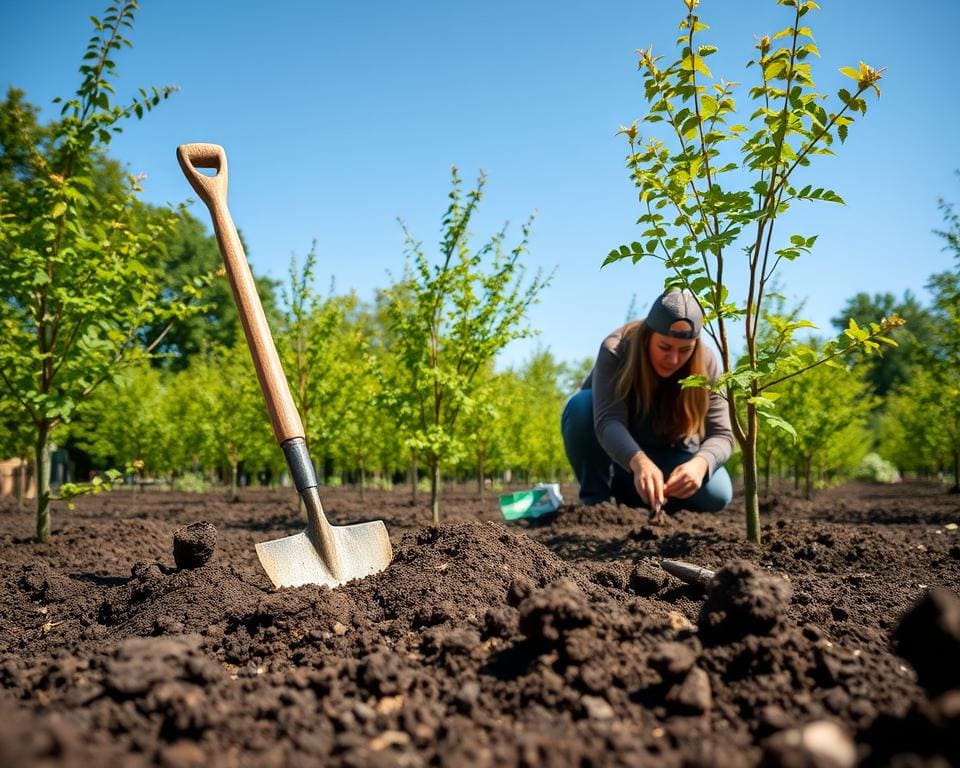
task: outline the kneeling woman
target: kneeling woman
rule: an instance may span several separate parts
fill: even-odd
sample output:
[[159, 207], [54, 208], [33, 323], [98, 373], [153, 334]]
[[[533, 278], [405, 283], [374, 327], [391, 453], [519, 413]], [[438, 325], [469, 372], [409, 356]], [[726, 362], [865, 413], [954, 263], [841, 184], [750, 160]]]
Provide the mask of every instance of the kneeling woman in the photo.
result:
[[612, 494], [618, 502], [633, 507], [648, 506], [661, 521], [665, 513], [682, 508], [699, 511], [720, 511], [732, 499], [732, 484], [724, 465], [734, 449], [727, 402], [719, 395], [698, 387], [681, 389], [680, 380], [691, 375], [705, 375], [715, 383], [721, 370], [716, 356], [701, 343], [702, 310], [691, 292], [672, 289], [657, 297], [645, 320], [631, 322], [610, 334], [602, 343], [594, 368], [564, 409], [561, 426], [566, 453], [580, 484], [580, 501], [587, 505], [607, 501]]

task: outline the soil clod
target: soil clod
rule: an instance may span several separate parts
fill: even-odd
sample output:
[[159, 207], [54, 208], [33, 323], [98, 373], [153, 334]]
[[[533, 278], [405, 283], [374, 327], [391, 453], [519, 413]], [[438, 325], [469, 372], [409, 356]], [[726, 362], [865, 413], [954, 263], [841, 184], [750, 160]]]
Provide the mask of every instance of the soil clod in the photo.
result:
[[181, 569], [191, 569], [198, 568], [206, 564], [212, 557], [217, 545], [217, 530], [211, 523], [204, 521], [192, 523], [177, 530], [174, 535], [173, 556], [177, 567]]
[[767, 573], [757, 566], [747, 561], [734, 561], [718, 571], [710, 587], [707, 599], [700, 614], [698, 625], [703, 637], [717, 643], [740, 638], [750, 634], [765, 635], [772, 634], [785, 616], [792, 592], [790, 584], [782, 579]]
[[953, 689], [960, 689], [960, 598], [946, 589], [940, 588], [927, 591], [902, 618], [893, 636], [895, 650], [912, 664], [917, 673], [918, 681], [931, 696]]

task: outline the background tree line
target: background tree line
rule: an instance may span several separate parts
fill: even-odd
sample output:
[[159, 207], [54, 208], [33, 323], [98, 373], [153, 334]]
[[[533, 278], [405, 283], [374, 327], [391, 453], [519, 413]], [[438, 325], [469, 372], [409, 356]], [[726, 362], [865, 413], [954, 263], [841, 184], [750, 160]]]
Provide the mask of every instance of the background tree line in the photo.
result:
[[[282, 455], [273, 443], [215, 241], [204, 224], [185, 210], [151, 206], [140, 199], [140, 185], [109, 152], [110, 139], [130, 120], [142, 118], [176, 90], [172, 88], [141, 89], [129, 102], [116, 104], [114, 53], [130, 43], [121, 34], [132, 26], [136, 2], [117, 2], [94, 25], [74, 96], [61, 101], [61, 115], [44, 125], [22, 91], [9, 88], [0, 111], [0, 455], [31, 458], [37, 480], [37, 539], [49, 535], [49, 450], [55, 442], [90, 457], [90, 469], [120, 467], [176, 485], [215, 478], [235, 488], [241, 475], [276, 482], [283, 468]], [[526, 276], [523, 262], [533, 222], [528, 220], [513, 245], [506, 227], [476, 246], [469, 227], [486, 185], [483, 175], [466, 192], [455, 168], [436, 260], [407, 229], [404, 270], [367, 303], [352, 292], [316, 291], [317, 254], [311, 248], [302, 264], [292, 261], [287, 283], [257, 280], [323, 481], [389, 484], [408, 482], [415, 499], [422, 478], [429, 484], [434, 520], [442, 479], [475, 479], [482, 494], [486, 480], [510, 475], [524, 483], [571, 479], [558, 429], [560, 411], [593, 361], [563, 362], [542, 348], [519, 366], [498, 371], [495, 357], [510, 341], [532, 335], [525, 314], [550, 283], [550, 275]], [[892, 333], [899, 346], [864, 361], [832, 364], [795, 378], [782, 366], [774, 382], [754, 381], [789, 432], [761, 432], [758, 445], [766, 477], [789, 476], [809, 494], [820, 483], [864, 473], [946, 474], [957, 484], [960, 454], [960, 221], [951, 203], [941, 200], [944, 246], [954, 266], [929, 278], [930, 307], [909, 294], [855, 295], [834, 322], [847, 335], [878, 317], [902, 316], [908, 323]], [[798, 371], [823, 356], [825, 342], [812, 337], [800, 342], [782, 307], [766, 314], [758, 328]]]

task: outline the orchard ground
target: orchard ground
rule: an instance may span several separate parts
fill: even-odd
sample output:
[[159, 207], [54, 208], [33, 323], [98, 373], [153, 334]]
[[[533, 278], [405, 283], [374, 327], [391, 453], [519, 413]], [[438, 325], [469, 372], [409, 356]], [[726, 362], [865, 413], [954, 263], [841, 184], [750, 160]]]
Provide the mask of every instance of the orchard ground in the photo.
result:
[[[787, 490], [762, 498], [763, 544], [745, 542], [740, 499], [724, 514], [677, 513], [668, 527], [649, 526], [645, 513], [608, 504], [587, 508], [569, 503], [549, 517], [506, 525], [499, 517], [495, 496], [461, 488], [444, 493], [442, 525], [430, 527], [427, 495], [413, 505], [408, 491], [368, 491], [364, 501], [353, 488], [321, 489], [326, 510], [334, 523], [383, 518], [393, 541], [396, 559], [386, 571], [333, 591], [320, 587], [274, 591], [258, 565], [253, 544], [302, 529], [291, 492], [248, 490], [233, 504], [214, 494], [123, 491], [79, 500], [75, 511], [56, 510], [50, 542], [33, 544], [31, 513], [5, 498], [0, 507], [0, 764], [67, 766], [555, 766], [958, 765], [960, 757], [960, 497], [935, 484], [910, 481], [890, 486], [848, 484], [803, 501]], [[656, 564], [661, 556], [682, 559], [719, 570], [709, 594], [668, 577]], [[568, 502], [577, 496], [572, 486], [562, 488]]]

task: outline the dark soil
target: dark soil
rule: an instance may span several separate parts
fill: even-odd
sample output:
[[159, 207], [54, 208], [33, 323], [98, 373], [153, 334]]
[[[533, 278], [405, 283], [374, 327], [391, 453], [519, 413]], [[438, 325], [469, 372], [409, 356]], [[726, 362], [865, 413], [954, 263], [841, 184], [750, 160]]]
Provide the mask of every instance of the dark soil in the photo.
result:
[[[393, 540], [395, 559], [385, 572], [338, 588], [273, 589], [259, 567], [253, 544], [303, 529], [291, 492], [247, 491], [236, 504], [211, 495], [118, 492], [80, 499], [76, 511], [56, 511], [54, 535], [46, 545], [31, 544], [31, 512], [0, 499], [0, 766], [116, 766], [740, 766], [959, 765], [960, 749], [960, 498], [933, 485], [909, 482], [893, 486], [844, 485], [809, 502], [783, 493], [763, 499], [763, 545], [745, 543], [740, 510], [719, 515], [679, 512], [666, 527], [650, 526], [644, 512], [608, 505], [590, 508], [569, 505], [547, 518], [503, 524], [494, 497], [453, 490], [444, 498], [445, 523], [430, 527], [426, 498], [413, 505], [407, 493], [321, 489], [327, 513], [336, 524], [383, 518]], [[662, 572], [660, 557], [685, 560], [718, 571], [707, 593]]]

